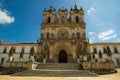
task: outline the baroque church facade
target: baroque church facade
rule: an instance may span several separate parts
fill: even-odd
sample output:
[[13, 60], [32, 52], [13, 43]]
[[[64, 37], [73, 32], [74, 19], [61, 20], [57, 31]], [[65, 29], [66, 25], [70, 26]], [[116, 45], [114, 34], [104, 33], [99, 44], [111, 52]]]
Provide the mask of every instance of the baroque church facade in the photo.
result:
[[[84, 20], [84, 12], [82, 8], [80, 9], [76, 8], [78, 7], [76, 5], [73, 10], [72, 8], [70, 11], [70, 15], [68, 19], [68, 10], [66, 9], [59, 9], [58, 14], [58, 16], [56, 16], [57, 14], [55, 9], [51, 9], [53, 8], [51, 6], [50, 9], [46, 11], [47, 10], [44, 10], [43, 15], [43, 22], [41, 26], [42, 30], [41, 32], [40, 47], [40, 53], [45, 53], [46, 55], [47, 60], [51, 60], [50, 61], [62, 63], [67, 62], [71, 62], [75, 60], [79, 57], [81, 57], [81, 59], [83, 59], [83, 55], [87, 57], [88, 55], [87, 48], [88, 42], [86, 38], [86, 26]], [[47, 52], [44, 52], [45, 51]]]
[[[103, 67], [109, 66], [113, 64], [114, 67], [120, 67], [120, 42], [114, 43], [90, 43], [88, 38], [86, 38], [86, 24], [84, 20], [84, 11], [82, 8], [78, 8], [76, 5], [68, 11], [67, 9], [59, 9], [57, 14], [57, 12], [56, 9], [53, 9], [52, 6], [48, 10], [44, 9], [43, 14], [43, 20], [41, 26], [41, 36], [40, 40], [35, 43], [8, 43], [0, 42], [0, 66], [8, 66], [8, 63], [13, 62], [39, 62], [44, 64], [51, 63], [79, 63], [79, 64], [83, 63], [84, 69], [86, 66], [86, 69], [90, 67], [91, 62], [96, 63], [94, 64]], [[68, 16], [69, 14], [69, 18]]]

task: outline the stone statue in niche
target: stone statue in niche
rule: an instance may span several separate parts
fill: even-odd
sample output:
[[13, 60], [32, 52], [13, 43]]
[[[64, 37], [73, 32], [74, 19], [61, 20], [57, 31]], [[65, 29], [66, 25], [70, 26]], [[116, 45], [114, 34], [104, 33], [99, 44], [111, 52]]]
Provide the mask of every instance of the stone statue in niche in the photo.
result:
[[10, 62], [14, 60], [13, 56], [9, 56], [8, 62], [9, 60]]
[[49, 56], [49, 47], [47, 43], [44, 44], [43, 57], [43, 63], [47, 63], [46, 62]]
[[13, 61], [14, 60], [13, 55], [13, 54], [15, 51], [15, 50], [12, 46], [9, 52], [8, 62], [9, 61]]
[[82, 52], [82, 44], [78, 43], [77, 46], [77, 56], [79, 59]]
[[61, 23], [65, 23], [65, 16], [61, 16]]
[[35, 53], [34, 48], [33, 46], [30, 51], [29, 61], [30, 60], [31, 61], [35, 61], [34, 56], [34, 51]]
[[24, 49], [23, 47], [20, 54], [20, 61], [23, 61]]

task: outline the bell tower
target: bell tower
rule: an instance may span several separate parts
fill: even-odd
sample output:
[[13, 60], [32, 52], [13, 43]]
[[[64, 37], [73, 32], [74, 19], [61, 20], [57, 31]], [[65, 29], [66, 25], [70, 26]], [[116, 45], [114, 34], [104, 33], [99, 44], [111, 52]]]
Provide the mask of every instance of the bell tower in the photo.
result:
[[43, 23], [46, 23], [51, 24], [49, 23], [54, 23], [57, 17], [56, 16], [56, 10], [52, 8], [52, 7], [51, 5], [49, 10], [44, 9], [43, 14]]
[[71, 8], [70, 13], [71, 22], [73, 23], [77, 23], [84, 22], [84, 10], [82, 8], [78, 9], [76, 4], [74, 7], [75, 8]]
[[67, 19], [68, 11], [67, 9], [59, 9], [58, 13], [59, 17], [59, 23], [62, 24], [67, 23]]
[[[60, 62], [65, 63], [63, 62], [69, 63], [73, 61], [73, 62], [80, 58], [82, 60], [86, 61], [87, 53], [88, 53], [87, 50], [88, 50], [87, 45], [88, 43], [86, 39], [86, 23], [84, 21], [84, 10], [82, 8], [78, 9], [76, 5], [69, 11], [65, 8], [60, 8], [57, 12], [51, 5], [50, 7], [47, 11], [46, 8], [43, 12], [43, 21], [41, 25], [41, 34], [40, 45], [40, 49], [39, 53], [43, 56], [46, 54], [47, 54], [47, 57], [45, 57], [41, 58], [44, 59], [44, 58], [48, 61], [56, 62]], [[46, 53], [46, 50], [47, 49], [44, 49], [44, 44], [48, 44], [48, 49]], [[78, 46], [79, 44], [79, 48]]]

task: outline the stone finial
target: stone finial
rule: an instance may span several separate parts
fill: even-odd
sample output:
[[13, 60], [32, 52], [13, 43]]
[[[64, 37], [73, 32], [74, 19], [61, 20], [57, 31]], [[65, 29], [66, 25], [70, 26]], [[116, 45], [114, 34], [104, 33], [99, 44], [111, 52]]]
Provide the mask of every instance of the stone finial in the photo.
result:
[[66, 11], [67, 11], [66, 7], [65, 10]]
[[75, 3], [74, 9], [77, 9], [77, 5]]
[[73, 10], [72, 6], [70, 10]]
[[58, 10], [61, 11], [61, 9]]
[[50, 6], [50, 10], [52, 10], [52, 6]]
[[43, 10], [46, 11], [46, 8]]
[[53, 10], [54, 11], [56, 11], [55, 7]]
[[82, 7], [80, 7], [80, 11], [81, 9], [83, 11]]
[[40, 39], [37, 39], [37, 43], [40, 43]]

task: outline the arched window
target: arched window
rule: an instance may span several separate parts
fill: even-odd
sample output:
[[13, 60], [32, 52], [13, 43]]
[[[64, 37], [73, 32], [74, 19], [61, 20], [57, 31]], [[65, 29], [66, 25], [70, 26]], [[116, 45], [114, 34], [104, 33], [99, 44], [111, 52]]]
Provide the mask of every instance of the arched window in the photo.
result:
[[106, 53], [107, 53], [107, 52], [106, 48], [103, 48], [103, 52]]
[[43, 33], [41, 33], [41, 39], [43, 39]]
[[83, 38], [86, 38], [86, 33], [83, 33]]
[[61, 23], [65, 23], [65, 16], [62, 16], [61, 19]]
[[65, 39], [66, 37], [65, 33], [61, 33], [60, 36], [61, 39]]
[[80, 33], [77, 33], [77, 39], [80, 39]]
[[54, 34], [52, 33], [51, 35], [51, 39], [53, 39], [54, 38]]
[[75, 38], [75, 34], [73, 32], [72, 34], [72, 39], [74, 39]]
[[118, 53], [117, 47], [114, 47], [114, 53]]
[[77, 16], [75, 17], [76, 23], [79, 23], [79, 17]]
[[48, 23], [51, 23], [51, 17], [48, 17]]
[[117, 65], [120, 66], [120, 60], [118, 59], [116, 59]]
[[95, 48], [93, 48], [93, 53], [97, 53], [97, 49]]
[[15, 48], [13, 48], [13, 53], [15, 53]]
[[49, 39], [49, 33], [46, 34], [46, 39]]

